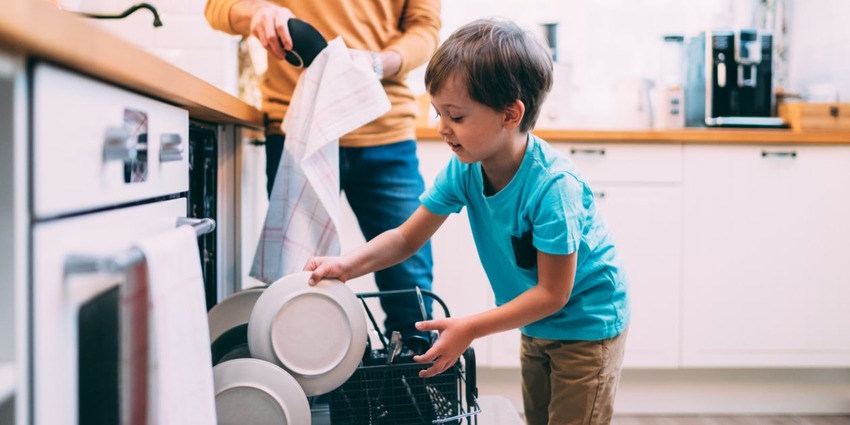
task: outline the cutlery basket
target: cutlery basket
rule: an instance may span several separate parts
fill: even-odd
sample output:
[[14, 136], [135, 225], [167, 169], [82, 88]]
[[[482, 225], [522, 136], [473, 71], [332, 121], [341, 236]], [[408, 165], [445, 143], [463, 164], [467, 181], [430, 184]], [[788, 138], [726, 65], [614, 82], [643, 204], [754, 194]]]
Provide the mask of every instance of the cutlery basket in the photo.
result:
[[[330, 393], [329, 410], [332, 425], [359, 425], [372, 424], [403, 425], [438, 424], [462, 424], [465, 418], [468, 424], [477, 423], [477, 415], [480, 410], [477, 403], [477, 395], [474, 350], [470, 346], [455, 365], [439, 375], [429, 378], [420, 378], [418, 372], [431, 365], [415, 363], [411, 354], [397, 356], [391, 364], [387, 364], [387, 346], [385, 342], [385, 347], [368, 354], [350, 378], [342, 385]], [[414, 293], [415, 289], [358, 294], [359, 299]], [[429, 291], [421, 291], [422, 295], [431, 297], [442, 306], [445, 316], [449, 317], [448, 309], [441, 299]], [[363, 301], [363, 306], [376, 329], [377, 325], [367, 305]]]

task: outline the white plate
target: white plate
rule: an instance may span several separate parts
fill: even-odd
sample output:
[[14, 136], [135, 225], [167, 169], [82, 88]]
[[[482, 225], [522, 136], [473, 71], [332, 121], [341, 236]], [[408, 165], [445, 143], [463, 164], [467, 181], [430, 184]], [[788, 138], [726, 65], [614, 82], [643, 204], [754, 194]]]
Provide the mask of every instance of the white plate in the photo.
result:
[[274, 423], [279, 424], [299, 425], [311, 423], [311, 414], [307, 397], [297, 381], [288, 373], [276, 365], [257, 359], [234, 359], [218, 364], [213, 368], [214, 376], [216, 411], [219, 425], [232, 424]]
[[288, 371], [299, 383], [308, 396], [323, 394], [332, 391], [341, 385], [354, 373], [362, 358], [366, 346], [367, 332], [366, 319], [360, 302], [355, 294], [344, 284], [337, 280], [326, 279], [311, 287], [307, 282], [311, 272], [301, 272], [285, 276], [271, 284], [258, 299], [251, 314], [248, 327], [248, 344], [252, 356], [279, 365]]
[[227, 331], [239, 325], [247, 324], [249, 320], [251, 312], [257, 300], [266, 288], [264, 287], [257, 287], [240, 291], [233, 294], [223, 300], [211, 308], [208, 313], [208, 319], [210, 335], [210, 341], [213, 342], [220, 336]]

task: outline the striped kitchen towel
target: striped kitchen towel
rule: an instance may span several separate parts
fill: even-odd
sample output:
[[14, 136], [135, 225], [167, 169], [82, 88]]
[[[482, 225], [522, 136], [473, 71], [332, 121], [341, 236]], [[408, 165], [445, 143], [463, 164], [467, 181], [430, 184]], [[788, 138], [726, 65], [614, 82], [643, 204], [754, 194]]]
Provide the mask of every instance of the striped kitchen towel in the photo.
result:
[[249, 275], [269, 284], [287, 274], [301, 271], [311, 256], [340, 255], [339, 220], [340, 192], [338, 138], [388, 112], [391, 106], [380, 82], [375, 76], [370, 64], [363, 60], [354, 60], [342, 39], [338, 37], [330, 42], [300, 77], [282, 126], [287, 139], [273, 186], [265, 222]]

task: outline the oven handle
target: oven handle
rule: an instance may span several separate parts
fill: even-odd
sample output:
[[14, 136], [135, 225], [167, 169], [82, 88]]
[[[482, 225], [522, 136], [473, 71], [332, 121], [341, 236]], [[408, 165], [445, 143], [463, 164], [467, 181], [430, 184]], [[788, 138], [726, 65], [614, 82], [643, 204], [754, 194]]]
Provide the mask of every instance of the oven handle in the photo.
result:
[[[65, 278], [71, 275], [100, 272], [109, 273], [122, 273], [131, 267], [144, 261], [144, 255], [140, 249], [134, 247], [123, 252], [112, 256], [98, 256], [71, 254], [66, 257], [64, 267]], [[187, 225], [191, 225], [198, 236], [212, 232], [216, 226], [215, 220], [208, 218], [191, 218], [179, 217], [176, 222], [176, 226]]]

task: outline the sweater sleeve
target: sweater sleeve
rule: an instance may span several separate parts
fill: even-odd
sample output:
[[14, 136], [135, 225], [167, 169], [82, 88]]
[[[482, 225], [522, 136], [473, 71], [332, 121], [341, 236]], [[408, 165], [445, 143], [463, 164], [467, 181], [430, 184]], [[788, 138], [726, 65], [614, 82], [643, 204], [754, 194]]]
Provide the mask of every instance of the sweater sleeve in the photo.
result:
[[[402, 34], [388, 45], [386, 49], [396, 51], [402, 57], [399, 74], [403, 75], [427, 62], [435, 51], [439, 40], [439, 31], [441, 27], [440, 10], [440, 0], [408, 0], [399, 24]], [[212, 1], [228, 1], [226, 0], [208, 0]]]
[[207, 0], [205, 8], [205, 17], [212, 28], [224, 32], [235, 35], [241, 35], [233, 29], [229, 17], [230, 11], [234, 4], [245, 0]]

